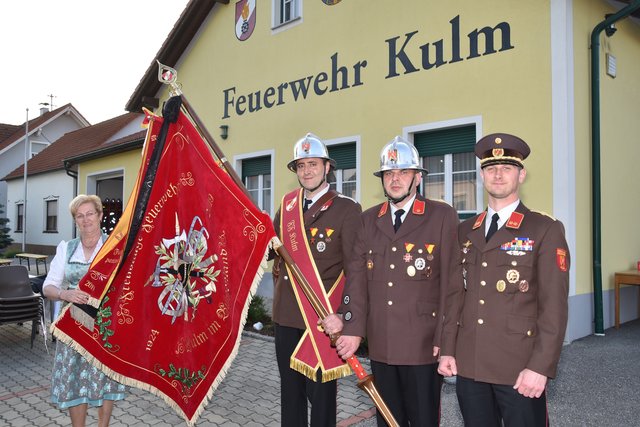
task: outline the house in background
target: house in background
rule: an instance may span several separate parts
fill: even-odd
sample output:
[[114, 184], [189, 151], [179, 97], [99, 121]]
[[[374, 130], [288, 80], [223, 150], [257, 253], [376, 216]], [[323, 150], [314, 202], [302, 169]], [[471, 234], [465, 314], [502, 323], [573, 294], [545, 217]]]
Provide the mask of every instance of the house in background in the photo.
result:
[[94, 167], [90, 182], [78, 183], [79, 158], [91, 158], [93, 152], [110, 152], [142, 146], [144, 134], [141, 130], [143, 114], [127, 113], [120, 116], [66, 134], [29, 160], [27, 167], [27, 187], [26, 230], [22, 226], [22, 216], [24, 212], [24, 185], [22, 164], [3, 178], [7, 184], [7, 200], [11, 231], [10, 236], [14, 241], [13, 245], [17, 250], [24, 241], [27, 251], [53, 255], [58, 242], [75, 237], [75, 226], [68, 210], [69, 203], [80, 191], [99, 195], [103, 200], [108, 199], [110, 204], [110, 210], [116, 213], [122, 210], [122, 202], [125, 191], [123, 183], [125, 169], [133, 170], [134, 181], [138, 166], [115, 160], [101, 167]]
[[[273, 214], [283, 194], [299, 185], [287, 167], [295, 140], [312, 131], [329, 143], [329, 154], [338, 161], [334, 187], [360, 201], [365, 209], [385, 199], [378, 179], [371, 174], [379, 167], [379, 150], [397, 134], [415, 144], [424, 167], [430, 172], [420, 189], [427, 197], [446, 200], [456, 208], [461, 218], [481, 212], [487, 205], [473, 148], [481, 136], [499, 131], [517, 134], [530, 144], [533, 152], [527, 160], [527, 182], [521, 193], [524, 203], [563, 220], [571, 253], [568, 341], [593, 333], [598, 310], [603, 313], [605, 328], [614, 324], [613, 273], [635, 267], [640, 253], [640, 231], [635, 225], [640, 207], [636, 181], [627, 177], [640, 156], [640, 103], [640, 10], [598, 33], [599, 45], [592, 47], [589, 35], [611, 15], [630, 5], [630, 1], [590, 0], [556, 0], [525, 2], [502, 0], [444, 2], [432, 0], [376, 2], [301, 0], [237, 1], [191, 0], [154, 58], [178, 71], [178, 80], [188, 100], [235, 168], [261, 208]], [[168, 92], [157, 80], [158, 66], [153, 60], [127, 104], [128, 111], [159, 107]], [[624, 287], [621, 300], [623, 321], [638, 318], [638, 287]], [[594, 156], [603, 176], [594, 184], [592, 113], [597, 107], [602, 148]], [[593, 225], [602, 226], [602, 259], [596, 261], [593, 239], [599, 236]], [[593, 266], [602, 264], [603, 292], [596, 290]], [[602, 221], [592, 213], [594, 194], [602, 197]], [[591, 96], [592, 78], [600, 79], [599, 100]], [[591, 52], [600, 54], [594, 77], [591, 69]]]
[[[41, 107], [40, 116], [29, 120], [28, 127], [28, 136], [29, 146], [26, 154], [29, 159], [57, 140], [66, 133], [91, 125], [76, 109], [72, 104], [67, 104], [52, 111]], [[13, 171], [18, 167], [24, 164], [25, 158], [26, 127], [24, 123], [20, 125], [0, 124], [0, 179]], [[3, 179], [0, 183], [0, 203], [6, 207], [4, 216], [11, 219], [10, 226], [16, 227], [15, 221], [17, 206], [7, 206], [7, 184]]]

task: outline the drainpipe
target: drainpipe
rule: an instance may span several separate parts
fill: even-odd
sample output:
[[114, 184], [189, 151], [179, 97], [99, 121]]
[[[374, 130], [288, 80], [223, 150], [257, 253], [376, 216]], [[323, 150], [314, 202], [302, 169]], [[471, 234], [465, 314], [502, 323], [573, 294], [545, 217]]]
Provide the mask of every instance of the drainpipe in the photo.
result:
[[[71, 169], [72, 164], [68, 161], [64, 161], [63, 163], [67, 175], [73, 178], [74, 182], [73, 186], [74, 190], [73, 189], [74, 198], [78, 195], [77, 193], [77, 189], [78, 173], [75, 171]], [[72, 226], [72, 237], [76, 239], [76, 231], [77, 229], [74, 222]]]
[[599, 39], [601, 32], [623, 18], [640, 9], [640, 0], [637, 0], [616, 13], [609, 15], [606, 19], [595, 26], [591, 34], [591, 116], [592, 158], [592, 231], [594, 296], [595, 330], [596, 335], [604, 335], [603, 315], [601, 260], [601, 186], [600, 159], [600, 97], [599, 88], [600, 84], [599, 53], [600, 44]]

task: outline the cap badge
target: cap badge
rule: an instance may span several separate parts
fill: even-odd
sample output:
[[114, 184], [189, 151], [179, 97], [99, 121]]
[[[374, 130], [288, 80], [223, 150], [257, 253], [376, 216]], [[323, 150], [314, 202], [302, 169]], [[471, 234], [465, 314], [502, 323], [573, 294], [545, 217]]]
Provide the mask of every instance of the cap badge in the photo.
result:
[[504, 149], [500, 148], [494, 148], [492, 151], [493, 158], [494, 157], [502, 157], [504, 154]]
[[307, 141], [306, 141], [302, 143], [302, 150], [307, 153], [309, 153], [310, 149], [310, 145], [312, 145]]
[[498, 138], [495, 138], [495, 142], [496, 144], [500, 144], [502, 143], [502, 139], [500, 137], [496, 137]]
[[390, 148], [387, 153], [388, 159], [391, 162], [397, 163], [397, 149], [393, 148]]

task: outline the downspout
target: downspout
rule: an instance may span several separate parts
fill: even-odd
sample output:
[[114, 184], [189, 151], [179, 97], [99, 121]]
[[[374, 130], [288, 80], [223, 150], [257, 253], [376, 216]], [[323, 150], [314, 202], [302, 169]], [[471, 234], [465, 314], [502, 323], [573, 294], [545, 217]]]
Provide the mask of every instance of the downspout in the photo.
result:
[[604, 335], [603, 318], [603, 307], [601, 261], [601, 183], [600, 160], [600, 95], [599, 90], [600, 82], [599, 59], [599, 50], [600, 46], [599, 37], [601, 32], [616, 22], [628, 16], [640, 8], [640, 0], [637, 0], [614, 14], [612, 14], [595, 26], [591, 34], [591, 116], [592, 158], [592, 230], [594, 297], [595, 331], [597, 335]]
[[[67, 175], [73, 178], [74, 182], [73, 189], [74, 198], [78, 195], [77, 193], [77, 189], [78, 173], [75, 171], [71, 169], [71, 163], [67, 161], [64, 161], [63, 163]], [[75, 222], [72, 227], [72, 236], [73, 238], [77, 237], [76, 234], [76, 230]]]

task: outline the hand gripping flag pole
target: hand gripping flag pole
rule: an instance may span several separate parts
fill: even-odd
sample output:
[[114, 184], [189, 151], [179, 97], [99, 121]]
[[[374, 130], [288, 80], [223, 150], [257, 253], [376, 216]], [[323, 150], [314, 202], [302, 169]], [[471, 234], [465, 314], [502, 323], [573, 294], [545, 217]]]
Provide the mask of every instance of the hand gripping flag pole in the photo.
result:
[[[159, 67], [158, 76], [159, 81], [170, 86], [172, 94], [181, 97], [183, 107], [204, 139], [208, 143], [221, 164], [243, 192], [249, 193], [237, 174], [202, 122], [192, 108], [184, 95], [177, 81], [177, 70], [157, 62]], [[399, 427], [398, 423], [376, 388], [372, 374], [367, 373], [363, 366], [354, 355], [346, 360], [358, 379], [358, 387], [362, 389], [370, 396], [379, 412], [390, 427]], [[282, 244], [277, 245], [274, 249], [290, 268], [294, 276], [320, 319], [326, 318], [329, 314], [319, 298], [315, 293], [295, 262]], [[331, 336], [333, 343], [339, 336]]]

